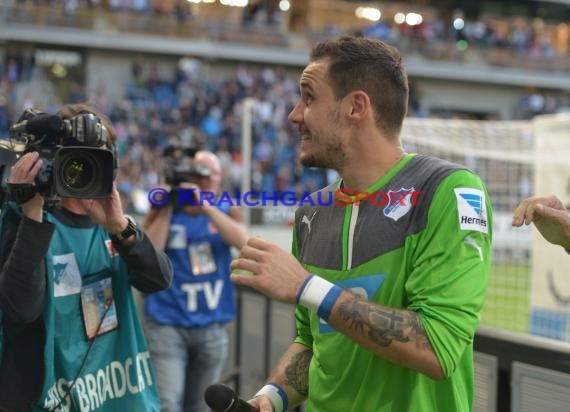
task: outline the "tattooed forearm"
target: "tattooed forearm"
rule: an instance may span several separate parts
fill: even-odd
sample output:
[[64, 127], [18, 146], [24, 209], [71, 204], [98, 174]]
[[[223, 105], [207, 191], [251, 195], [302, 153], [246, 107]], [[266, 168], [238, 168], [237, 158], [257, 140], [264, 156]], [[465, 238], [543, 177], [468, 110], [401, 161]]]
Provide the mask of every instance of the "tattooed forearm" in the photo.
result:
[[309, 365], [313, 355], [312, 351], [307, 349], [295, 354], [291, 359], [285, 370], [285, 383], [292, 387], [294, 389], [300, 394], [304, 396], [308, 396], [308, 373]]
[[429, 343], [421, 322], [416, 313], [410, 311], [400, 310], [375, 306], [364, 300], [358, 299], [351, 299], [341, 303], [339, 310], [340, 315], [344, 321], [349, 323], [350, 327], [363, 333], [367, 331], [369, 338], [380, 346], [387, 347], [394, 341], [403, 342], [408, 342], [412, 339], [416, 341], [418, 348], [424, 348], [429, 347]]
[[415, 337], [417, 349], [432, 350], [432, 348], [424, 328], [418, 315], [414, 312], [408, 312], [410, 319], [412, 331]]

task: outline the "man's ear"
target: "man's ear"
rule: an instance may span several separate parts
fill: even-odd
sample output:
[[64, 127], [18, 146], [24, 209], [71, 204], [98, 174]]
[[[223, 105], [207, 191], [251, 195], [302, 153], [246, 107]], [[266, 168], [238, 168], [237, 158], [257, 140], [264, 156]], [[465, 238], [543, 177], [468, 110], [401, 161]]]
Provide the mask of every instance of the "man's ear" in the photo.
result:
[[368, 113], [370, 109], [370, 101], [369, 96], [364, 92], [359, 90], [351, 93], [350, 100], [350, 111], [349, 116], [358, 119], [364, 118]]

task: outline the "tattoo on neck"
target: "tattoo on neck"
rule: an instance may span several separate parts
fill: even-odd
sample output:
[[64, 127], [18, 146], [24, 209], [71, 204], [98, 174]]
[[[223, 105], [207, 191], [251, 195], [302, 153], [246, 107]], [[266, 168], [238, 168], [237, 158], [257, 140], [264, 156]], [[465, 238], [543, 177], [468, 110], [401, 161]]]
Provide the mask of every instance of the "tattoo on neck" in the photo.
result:
[[309, 365], [313, 355], [311, 350], [307, 349], [295, 354], [291, 359], [285, 370], [285, 383], [290, 386], [300, 394], [304, 396], [308, 396], [308, 373]]
[[416, 344], [419, 348], [430, 348], [429, 343], [424, 329], [418, 316], [415, 312], [390, 308], [376, 306], [367, 301], [360, 299], [351, 299], [341, 303], [340, 309], [340, 317], [349, 324], [351, 328], [364, 332], [368, 331], [369, 338], [380, 346], [387, 347], [394, 341], [401, 342], [408, 342], [414, 339]]

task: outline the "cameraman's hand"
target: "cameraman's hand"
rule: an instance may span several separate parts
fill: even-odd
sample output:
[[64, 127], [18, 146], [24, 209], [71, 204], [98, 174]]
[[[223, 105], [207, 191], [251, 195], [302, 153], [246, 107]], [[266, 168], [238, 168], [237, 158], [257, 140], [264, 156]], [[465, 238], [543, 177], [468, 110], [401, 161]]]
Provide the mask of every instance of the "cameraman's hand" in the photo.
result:
[[[6, 182], [14, 185], [23, 184], [28, 184], [35, 185], [35, 179], [43, 164], [42, 160], [37, 152], [31, 152], [24, 155], [12, 166], [10, 175]], [[40, 194], [36, 193], [31, 199], [21, 204], [22, 211], [23, 215], [38, 222], [42, 222], [43, 218], [43, 212], [44, 198]]]
[[113, 188], [111, 196], [107, 198], [97, 199], [78, 199], [78, 203], [83, 209], [85, 213], [89, 215], [94, 222], [103, 226], [106, 231], [111, 234], [116, 234], [121, 232], [128, 226], [128, 221], [124, 216], [119, 193], [115, 184], [113, 184]]
[[11, 173], [7, 181], [13, 184], [35, 184], [35, 179], [44, 162], [39, 157], [39, 152], [28, 152], [20, 158], [17, 161], [11, 168]]

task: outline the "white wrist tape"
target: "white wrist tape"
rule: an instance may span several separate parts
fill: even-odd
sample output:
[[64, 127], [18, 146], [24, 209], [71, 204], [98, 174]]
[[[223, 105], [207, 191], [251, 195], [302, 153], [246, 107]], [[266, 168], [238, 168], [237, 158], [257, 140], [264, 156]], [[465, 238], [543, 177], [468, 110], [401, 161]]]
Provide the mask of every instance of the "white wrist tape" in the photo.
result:
[[298, 304], [300, 304], [311, 310], [315, 311], [319, 317], [326, 321], [327, 321], [334, 305], [342, 292], [342, 288], [318, 276], [311, 274], [301, 289], [297, 299]]
[[271, 402], [273, 406], [274, 412], [285, 412], [288, 407], [288, 397], [284, 390], [275, 384], [269, 383], [264, 386], [256, 393], [254, 397], [263, 396], [268, 397]]

